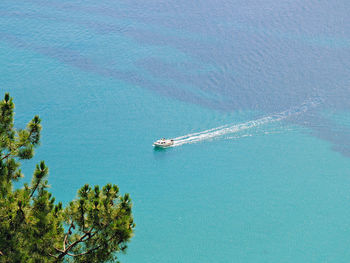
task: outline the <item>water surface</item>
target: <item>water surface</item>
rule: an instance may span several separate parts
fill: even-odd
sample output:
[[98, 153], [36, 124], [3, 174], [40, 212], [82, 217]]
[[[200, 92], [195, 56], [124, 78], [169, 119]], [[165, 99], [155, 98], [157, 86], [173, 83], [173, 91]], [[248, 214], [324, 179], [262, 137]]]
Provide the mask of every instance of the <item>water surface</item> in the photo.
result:
[[[102, 185], [108, 182], [119, 184], [122, 192], [129, 192], [134, 200], [136, 233], [122, 262], [348, 262], [350, 258], [348, 246], [350, 239], [349, 215], [350, 99], [350, 53], [349, 4], [345, 1], [229, 1], [146, 1], [142, 2], [80, 1], [5, 1], [0, 2], [0, 80], [2, 93], [8, 90], [15, 99], [17, 127], [21, 127], [35, 114], [40, 114], [44, 126], [42, 142], [35, 158], [36, 162], [44, 158], [50, 168], [50, 182], [57, 200], [69, 201], [75, 196], [77, 189], [85, 183]], [[151, 145], [154, 140], [163, 137], [174, 138], [223, 126], [230, 129], [196, 138], [188, 143], [162, 151], [154, 151]], [[27, 181], [34, 167], [33, 161], [24, 164]]]

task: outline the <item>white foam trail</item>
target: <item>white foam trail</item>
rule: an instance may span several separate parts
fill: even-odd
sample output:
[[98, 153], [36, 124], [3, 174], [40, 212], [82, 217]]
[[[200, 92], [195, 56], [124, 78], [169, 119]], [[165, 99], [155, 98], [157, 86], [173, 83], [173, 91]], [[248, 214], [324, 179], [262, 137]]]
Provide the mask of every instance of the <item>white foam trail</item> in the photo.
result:
[[193, 136], [197, 136], [201, 134], [205, 134], [209, 132], [213, 132], [213, 131], [222, 129], [228, 126], [229, 125], [225, 125], [221, 126], [214, 128], [203, 131], [190, 134], [174, 138], [172, 139], [177, 141], [179, 140], [187, 138]]
[[318, 98], [319, 99], [310, 100], [304, 103], [300, 106], [275, 114], [258, 119], [238, 124], [230, 125], [226, 125], [211, 129], [174, 138], [173, 137], [174, 143], [173, 147], [179, 146], [184, 144], [193, 143], [210, 139], [228, 134], [239, 132], [244, 130], [263, 125], [269, 123], [280, 121], [289, 117], [297, 115], [304, 113], [309, 109], [316, 106], [321, 103], [322, 100]]

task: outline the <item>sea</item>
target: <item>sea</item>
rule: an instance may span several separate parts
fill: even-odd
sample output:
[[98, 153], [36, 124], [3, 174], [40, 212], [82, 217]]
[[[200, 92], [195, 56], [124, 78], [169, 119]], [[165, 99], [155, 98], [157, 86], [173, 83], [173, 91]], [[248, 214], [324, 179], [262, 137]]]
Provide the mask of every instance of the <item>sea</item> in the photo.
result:
[[[202, 263], [207, 262], [228, 263], [344, 263], [350, 260], [350, 2], [345, 0], [220, 0], [178, 1], [150, 0], [145, 1], [81, 0], [0, 0], [0, 96], [9, 91], [14, 98], [16, 108], [15, 127], [20, 130], [36, 114], [41, 116], [43, 128], [41, 142], [34, 159], [23, 163], [24, 182], [28, 182], [37, 162], [44, 159], [50, 170], [49, 183], [56, 200], [66, 204], [76, 197], [77, 190], [86, 183], [91, 185], [118, 184], [122, 193], [129, 193], [132, 199], [136, 229], [126, 254], [119, 257], [123, 263]], [[175, 139], [174, 146], [166, 149], [154, 149], [152, 143], [162, 137]]]

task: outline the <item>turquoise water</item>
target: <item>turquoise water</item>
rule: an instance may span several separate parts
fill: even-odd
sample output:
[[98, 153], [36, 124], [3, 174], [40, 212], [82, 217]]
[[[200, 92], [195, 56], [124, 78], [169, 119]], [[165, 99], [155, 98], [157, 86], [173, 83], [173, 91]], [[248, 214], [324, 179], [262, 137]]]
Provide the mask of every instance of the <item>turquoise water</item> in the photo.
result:
[[[156, 1], [112, 3], [108, 1], [64, 1], [48, 2], [37, 0], [23, 2], [5, 0], [0, 3], [0, 91], [9, 91], [15, 99], [17, 127], [22, 127], [34, 114], [41, 114], [44, 128], [41, 147], [37, 151], [35, 161], [44, 159], [50, 168], [49, 180], [56, 199], [66, 202], [75, 197], [77, 189], [85, 183], [102, 185], [108, 182], [119, 184], [122, 192], [129, 192], [134, 202], [136, 233], [122, 262], [306, 262], [348, 262], [350, 258], [350, 197], [349, 66], [350, 56], [349, 5], [345, 0], [331, 4], [326, 1], [284, 1], [280, 3], [273, 1], [227, 1], [190, 3], [186, 1], [166, 2]], [[151, 142], [162, 137], [174, 138], [218, 127], [226, 124], [231, 129], [218, 137], [205, 133], [198, 140], [165, 150], [155, 152]], [[36, 162], [30, 161], [23, 166], [28, 180]], [[266, 120], [250, 125], [253, 120]]]

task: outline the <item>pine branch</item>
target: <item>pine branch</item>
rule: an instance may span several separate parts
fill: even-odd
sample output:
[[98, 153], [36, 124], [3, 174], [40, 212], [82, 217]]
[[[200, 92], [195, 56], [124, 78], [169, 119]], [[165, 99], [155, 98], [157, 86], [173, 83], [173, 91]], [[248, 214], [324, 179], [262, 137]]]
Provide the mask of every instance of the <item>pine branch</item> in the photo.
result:
[[8, 154], [1, 158], [1, 161], [8, 158], [9, 156], [10, 158], [11, 152], [8, 153]]
[[96, 247], [85, 252], [78, 254], [73, 254], [67, 253], [67, 255], [74, 257], [86, 255], [94, 251], [95, 250], [99, 249], [102, 245], [100, 245]]
[[42, 179], [43, 178], [40, 178], [35, 186], [35, 187], [30, 195], [30, 199], [34, 194]]
[[65, 235], [63, 243], [63, 250], [66, 250], [67, 239], [68, 237], [71, 233], [71, 228], [74, 228], [74, 226], [73, 222], [71, 223], [66, 235]]
[[[10, 157], [11, 155], [11, 150], [8, 154], [1, 158], [1, 161]], [[17, 149], [19, 149], [27, 144], [29, 142], [23, 142], [23, 143], [17, 146]], [[29, 141], [29, 139], [31, 136], [33, 132], [31, 131], [30, 130], [29, 135], [27, 139]], [[15, 155], [11, 156], [14, 157], [15, 157]], [[11, 148], [11, 145], [10, 146]]]
[[[73, 257], [82, 256], [88, 254], [94, 251], [95, 250], [100, 249], [98, 248], [102, 247], [102, 243], [101, 245], [98, 245], [98, 246], [87, 251], [79, 254], [74, 254], [68, 253], [66, 254]], [[116, 237], [117, 234], [115, 234], [111, 236], [107, 241], [107, 243], [111, 240]], [[96, 232], [89, 237], [91, 238], [98, 232]], [[84, 239], [84, 242], [88, 240], [87, 238], [85, 241]], [[122, 242], [117, 243], [119, 244]]]
[[[58, 255], [58, 259], [62, 259], [65, 255], [67, 255], [70, 250], [77, 245], [82, 242], [84, 242], [88, 240], [92, 237], [91, 232], [93, 228], [91, 228], [90, 231], [89, 231], [83, 235], [77, 240], [71, 244], [63, 251], [59, 250], [56, 248], [54, 248], [62, 254]], [[87, 236], [88, 238], [84, 240]]]
[[53, 255], [49, 253], [48, 254], [49, 256], [54, 258], [57, 259], [58, 259], [57, 256]]
[[30, 194], [30, 198], [32, 197], [39, 186], [44, 177], [46, 176], [48, 172], [48, 168], [45, 165], [44, 161], [41, 161], [40, 164], [41, 165], [37, 164], [36, 169], [33, 176], [32, 183], [35, 183], [35, 187], [33, 189], [32, 193]]

